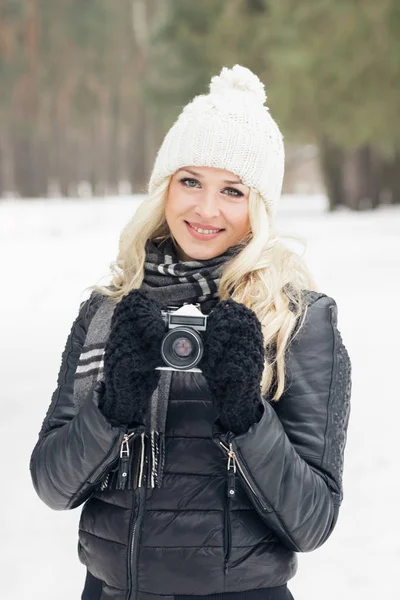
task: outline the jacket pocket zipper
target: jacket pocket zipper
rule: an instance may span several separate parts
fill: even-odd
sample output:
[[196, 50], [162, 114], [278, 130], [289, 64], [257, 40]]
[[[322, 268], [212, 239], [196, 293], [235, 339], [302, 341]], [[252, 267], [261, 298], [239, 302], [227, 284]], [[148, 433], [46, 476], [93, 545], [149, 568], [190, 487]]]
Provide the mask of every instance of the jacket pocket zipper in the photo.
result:
[[[137, 431], [125, 432], [118, 442], [117, 446], [118, 452], [111, 461], [107, 461], [107, 466], [102, 465], [101, 474], [96, 477], [97, 482], [100, 483], [100, 491], [103, 491], [109, 488], [124, 489], [130, 480], [132, 455], [129, 444], [129, 440], [138, 432]], [[110, 470], [115, 461], [116, 461], [114, 468]]]
[[232, 448], [232, 443], [228, 449], [227, 476], [226, 495], [224, 528], [224, 547], [225, 551], [224, 566], [224, 571], [227, 575], [229, 568], [229, 563], [232, 547], [232, 537], [231, 514], [231, 503], [235, 496], [236, 492], [236, 470], [237, 472], [235, 454]]
[[233, 444], [231, 443], [227, 447], [223, 442], [219, 442], [228, 455], [228, 462], [230, 457], [230, 459], [237, 468], [242, 477], [243, 480], [253, 495], [255, 500], [262, 510], [264, 511], [268, 510], [268, 507], [263, 501], [260, 497], [260, 494], [256, 492], [255, 488], [241, 463], [238, 459], [238, 451], [233, 449]]
[[116, 449], [119, 449], [121, 444], [121, 438], [111, 449], [108, 454], [106, 458], [101, 465], [97, 470], [92, 476], [92, 480], [94, 484], [102, 483], [104, 481], [104, 477], [107, 472], [118, 456], [116, 453]]

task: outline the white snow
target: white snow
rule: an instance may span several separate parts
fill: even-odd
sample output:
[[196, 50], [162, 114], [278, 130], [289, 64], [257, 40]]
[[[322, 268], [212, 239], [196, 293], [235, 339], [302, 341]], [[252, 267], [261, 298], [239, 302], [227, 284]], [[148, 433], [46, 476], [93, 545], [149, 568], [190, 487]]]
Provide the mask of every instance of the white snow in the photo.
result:
[[[11, 600], [71, 600], [80, 598], [85, 572], [77, 557], [77, 531], [80, 509], [68, 512], [53, 512], [37, 498], [30, 480], [29, 459], [56, 383], [62, 350], [80, 302], [90, 294], [83, 289], [107, 276], [109, 263], [116, 257], [119, 233], [142, 198], [134, 197], [80, 200], [0, 201], [0, 245], [2, 288], [0, 304], [2, 417], [0, 427], [2, 469], [1, 522], [2, 599]], [[324, 546], [317, 551], [299, 556], [299, 571], [289, 585], [296, 600], [358, 600], [395, 599], [396, 573], [400, 559], [397, 514], [400, 504], [399, 464], [397, 446], [400, 413], [398, 373], [399, 367], [400, 226], [400, 207], [383, 207], [376, 211], [356, 214], [345, 211], [329, 214], [324, 211], [326, 200], [322, 197], [283, 197], [278, 222], [282, 232], [302, 235], [307, 242], [306, 257], [321, 290], [336, 298], [339, 308], [339, 325], [353, 362], [353, 386], [352, 407], [345, 462], [344, 500], [336, 529]]]

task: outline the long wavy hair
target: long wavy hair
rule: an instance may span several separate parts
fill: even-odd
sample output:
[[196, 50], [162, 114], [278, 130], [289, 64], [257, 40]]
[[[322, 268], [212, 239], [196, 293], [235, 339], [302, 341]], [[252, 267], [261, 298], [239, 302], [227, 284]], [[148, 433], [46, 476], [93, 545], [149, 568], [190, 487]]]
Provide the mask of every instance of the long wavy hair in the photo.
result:
[[[303, 290], [317, 289], [302, 257], [287, 247], [277, 232], [273, 217], [267, 212], [262, 197], [256, 192], [250, 189], [249, 202], [249, 215], [251, 230], [240, 242], [240, 250], [224, 267], [219, 286], [219, 300], [231, 298], [253, 310], [261, 323], [266, 351], [264, 368], [261, 384], [261, 393], [275, 401], [279, 400], [285, 389], [285, 354], [290, 342], [300, 330], [306, 314], [306, 305]], [[89, 288], [114, 299], [116, 303], [133, 289], [140, 288], [144, 276], [145, 246], [147, 240], [161, 241], [172, 236], [165, 218], [165, 208], [170, 180], [170, 176], [158, 187], [156, 191], [140, 204], [133, 216], [121, 232], [117, 260], [110, 265], [112, 277], [109, 287], [96, 285]]]

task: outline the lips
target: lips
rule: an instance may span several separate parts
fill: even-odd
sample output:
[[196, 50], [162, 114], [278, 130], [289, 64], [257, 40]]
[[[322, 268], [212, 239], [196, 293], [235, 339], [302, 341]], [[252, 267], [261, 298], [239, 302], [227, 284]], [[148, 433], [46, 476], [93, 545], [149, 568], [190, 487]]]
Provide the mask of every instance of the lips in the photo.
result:
[[[193, 227], [186, 221], [184, 221], [187, 230], [191, 237], [192, 237], [197, 240], [202, 241], [206, 241], [204, 242], [210, 241], [223, 234], [224, 229], [219, 229], [221, 230], [216, 231], [216, 233], [205, 234], [198, 231]], [[204, 225], [202, 228], [206, 229], [205, 228]]]
[[198, 222], [191, 222], [185, 221], [188, 225], [205, 230], [217, 230], [218, 232], [223, 230], [223, 228], [218, 228], [214, 225], [197, 223]]

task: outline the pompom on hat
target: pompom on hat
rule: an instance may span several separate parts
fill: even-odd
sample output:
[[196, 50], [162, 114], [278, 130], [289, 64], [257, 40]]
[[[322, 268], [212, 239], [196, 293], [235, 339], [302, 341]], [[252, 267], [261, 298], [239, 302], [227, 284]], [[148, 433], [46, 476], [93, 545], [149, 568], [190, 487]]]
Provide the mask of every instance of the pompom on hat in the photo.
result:
[[196, 96], [183, 110], [165, 137], [158, 152], [148, 187], [150, 195], [163, 180], [185, 166], [213, 167], [228, 170], [240, 177], [243, 183], [260, 193], [269, 212], [274, 213], [281, 194], [284, 169], [284, 153], [283, 138], [278, 126], [265, 106], [266, 96], [263, 84], [253, 72], [242, 66], [236, 65], [231, 69], [223, 67], [219, 76], [211, 77], [210, 94]]

